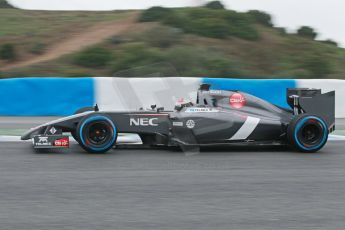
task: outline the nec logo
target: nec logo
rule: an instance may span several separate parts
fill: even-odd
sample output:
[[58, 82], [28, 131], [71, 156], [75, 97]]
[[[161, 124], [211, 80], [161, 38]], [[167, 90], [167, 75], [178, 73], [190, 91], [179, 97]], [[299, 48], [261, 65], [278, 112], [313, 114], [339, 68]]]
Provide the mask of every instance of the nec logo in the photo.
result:
[[130, 118], [130, 126], [158, 126], [157, 122], [158, 120], [158, 118]]

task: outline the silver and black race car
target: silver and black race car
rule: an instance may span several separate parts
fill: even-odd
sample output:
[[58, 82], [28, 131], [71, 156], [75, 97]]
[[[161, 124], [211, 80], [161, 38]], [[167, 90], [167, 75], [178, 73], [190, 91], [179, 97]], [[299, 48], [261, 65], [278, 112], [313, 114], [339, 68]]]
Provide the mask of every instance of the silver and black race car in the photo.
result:
[[291, 109], [281, 108], [247, 93], [237, 91], [211, 90], [210, 85], [204, 84], [199, 87], [196, 103], [188, 102], [182, 102], [176, 105], [174, 111], [166, 111], [153, 105], [150, 110], [144, 110], [117, 112], [109, 112], [99, 111], [98, 107], [80, 109], [75, 115], [47, 123], [32, 129], [22, 136], [22, 140], [33, 139], [34, 148], [62, 148], [69, 147], [69, 136], [65, 133], [70, 133], [83, 149], [91, 153], [104, 153], [116, 146], [119, 133], [124, 133], [138, 134], [142, 141], [142, 145], [148, 147], [181, 147], [182, 149], [195, 146], [236, 145], [240, 144], [247, 145], [283, 145], [290, 146], [301, 152], [315, 152], [321, 149], [327, 142], [329, 133], [335, 130], [335, 91], [323, 94], [317, 89], [287, 89], [287, 101]]

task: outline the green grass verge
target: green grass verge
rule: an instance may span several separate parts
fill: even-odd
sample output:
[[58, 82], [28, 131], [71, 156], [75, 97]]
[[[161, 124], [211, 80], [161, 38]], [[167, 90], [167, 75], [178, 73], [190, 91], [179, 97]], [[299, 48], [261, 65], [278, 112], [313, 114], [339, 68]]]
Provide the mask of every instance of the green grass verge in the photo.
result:
[[0, 129], [0, 136], [20, 136], [28, 130], [22, 129]]

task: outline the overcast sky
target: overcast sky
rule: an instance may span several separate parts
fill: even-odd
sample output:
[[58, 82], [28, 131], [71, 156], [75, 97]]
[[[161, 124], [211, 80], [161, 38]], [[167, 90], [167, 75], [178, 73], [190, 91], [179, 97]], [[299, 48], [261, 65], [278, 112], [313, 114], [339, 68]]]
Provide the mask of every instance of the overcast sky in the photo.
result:
[[[326, 39], [330, 38], [340, 43], [345, 48], [345, 31], [344, 27], [345, 21], [345, 0], [254, 0], [223, 0], [227, 7], [239, 11], [246, 11], [250, 9], [257, 9], [266, 11], [270, 13], [274, 16], [274, 21], [277, 26], [287, 27], [291, 31], [295, 31], [300, 25], [306, 25], [314, 27], [321, 35], [318, 39]], [[156, 5], [160, 5], [172, 7], [181, 6], [188, 6], [199, 5], [207, 1], [204, 0], [127, 0], [123, 1], [113, 0], [10, 0], [10, 2], [21, 8], [28, 9], [66, 10], [103, 10], [126, 9], [138, 9], [145, 8]]]

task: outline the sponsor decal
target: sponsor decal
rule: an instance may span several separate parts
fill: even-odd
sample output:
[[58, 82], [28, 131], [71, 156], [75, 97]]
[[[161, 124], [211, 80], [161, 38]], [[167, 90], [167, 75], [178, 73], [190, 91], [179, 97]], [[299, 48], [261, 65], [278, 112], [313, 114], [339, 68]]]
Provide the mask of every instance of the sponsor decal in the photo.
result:
[[65, 138], [58, 139], [54, 141], [54, 146], [59, 147], [69, 147], [69, 138], [67, 137], [63, 137]]
[[38, 142], [35, 143], [36, 146], [51, 146], [51, 144], [52, 143], [48, 142], [48, 137], [38, 137]]
[[187, 128], [191, 129], [195, 127], [195, 121], [192, 120], [188, 120], [186, 123]]
[[158, 118], [130, 118], [130, 126], [142, 126], [146, 127], [149, 126], [158, 126], [158, 122], [157, 124]]
[[47, 143], [48, 141], [48, 137], [39, 137], [39, 143]]
[[206, 94], [213, 95], [222, 95], [222, 90], [209, 90], [211, 91], [207, 91], [203, 92]]
[[183, 127], [183, 122], [173, 122], [173, 126]]
[[239, 109], [245, 106], [246, 104], [246, 99], [243, 94], [237, 93], [235, 93], [230, 96], [230, 103], [231, 107], [238, 109]]
[[220, 90], [210, 90], [210, 92], [209, 90], [210, 94], [217, 95], [221, 95], [222, 93], [222, 91]]
[[49, 130], [52, 135], [53, 135], [58, 131], [53, 127]]
[[220, 111], [218, 109], [210, 108], [189, 108], [184, 112], [189, 113], [215, 113]]

